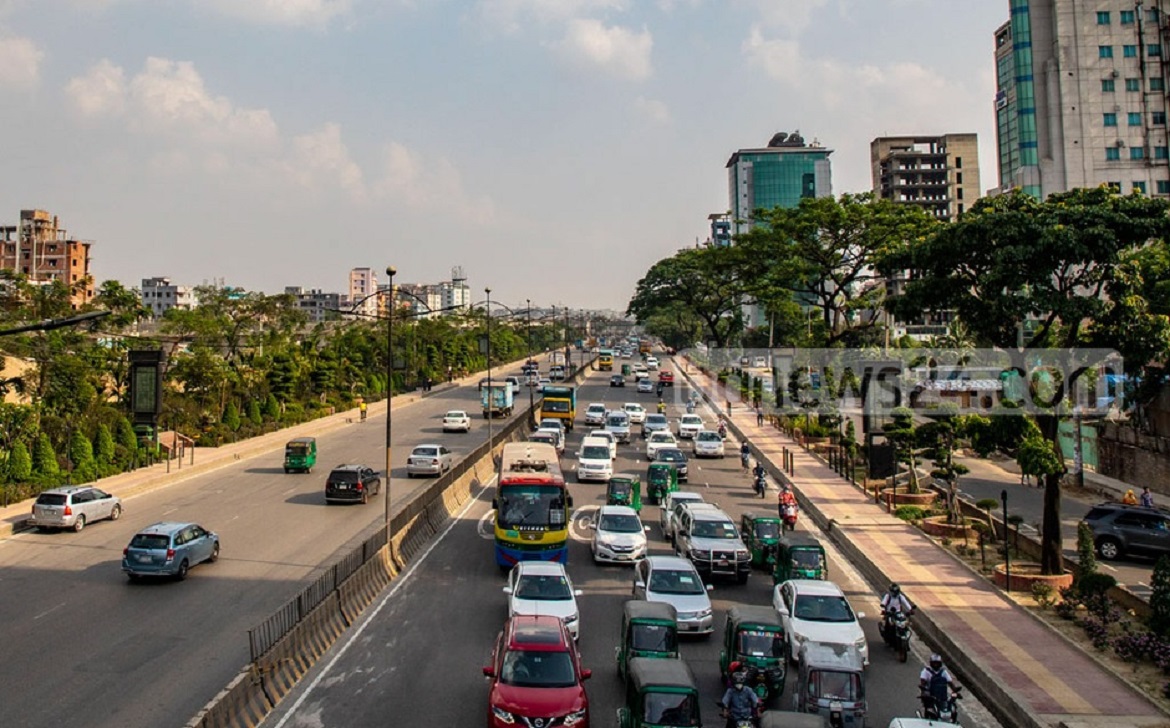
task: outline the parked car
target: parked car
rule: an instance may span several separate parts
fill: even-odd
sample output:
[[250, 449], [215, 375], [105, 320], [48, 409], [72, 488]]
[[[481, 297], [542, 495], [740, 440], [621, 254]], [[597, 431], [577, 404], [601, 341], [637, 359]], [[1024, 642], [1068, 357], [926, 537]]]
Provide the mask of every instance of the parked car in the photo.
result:
[[431, 476], [439, 476], [453, 468], [453, 454], [446, 446], [439, 444], [423, 444], [415, 447], [408, 458], [407, 463], [407, 473], [409, 478], [416, 475]]
[[509, 573], [507, 586], [503, 587], [503, 591], [509, 598], [509, 618], [521, 615], [552, 615], [561, 620], [575, 641], [579, 635], [579, 611], [576, 599], [583, 592], [574, 589], [562, 563], [551, 561], [534, 561], [519, 561]]
[[746, 583], [751, 573], [751, 554], [740, 538], [734, 520], [723, 511], [707, 504], [689, 504], [680, 509], [674, 542], [676, 553], [689, 559], [701, 575], [708, 577], [728, 577], [736, 579], [740, 584]]
[[581, 667], [579, 654], [575, 643], [559, 618], [550, 615], [518, 616], [507, 620], [496, 641], [490, 665], [483, 667], [483, 674], [490, 679], [488, 728], [508, 728], [537, 725], [589, 727], [588, 697], [582, 683], [591, 677], [591, 671]]
[[656, 389], [654, 382], [649, 379], [647, 374], [639, 379], [638, 378], [636, 391], [640, 394], [645, 393], [654, 393]]
[[651, 555], [640, 561], [635, 567], [633, 592], [635, 597], [652, 602], [663, 602], [675, 607], [679, 632], [708, 635], [713, 632], [712, 606], [708, 594], [711, 587], [705, 585], [690, 561], [674, 556]]
[[675, 510], [685, 503], [704, 503], [704, 497], [696, 492], [684, 491], [672, 491], [667, 494], [660, 509], [660, 529], [664, 539], [673, 543], [673, 537], [676, 520]]
[[1150, 508], [1113, 502], [1107, 502], [1092, 507], [1083, 519], [1092, 530], [1097, 551], [1103, 559], [1112, 560], [1127, 554], [1153, 556], [1170, 553], [1170, 513], [1158, 508]]
[[586, 425], [600, 425], [604, 424], [604, 419], [607, 409], [605, 405], [601, 403], [590, 403], [585, 411], [584, 420]]
[[610, 379], [610, 387], [625, 387], [625, 379], [623, 375], [619, 374], [613, 374]]
[[865, 615], [853, 611], [839, 586], [830, 581], [797, 579], [783, 582], [774, 588], [773, 606], [780, 615], [783, 622], [789, 650], [789, 657], [794, 663], [799, 654], [800, 647], [807, 641], [850, 646], [856, 649], [865, 665], [869, 663], [867, 642], [859, 622]]
[[332, 470], [327, 478], [325, 488], [325, 498], [327, 503], [342, 502], [357, 502], [366, 503], [370, 497], [380, 492], [381, 479], [378, 473], [368, 466], [357, 464], [338, 465]]
[[448, 412], [444, 415], [442, 427], [444, 432], [469, 432], [471, 427], [471, 419], [466, 411], [458, 410], [453, 410]]
[[660, 431], [670, 432], [670, 427], [668, 419], [664, 414], [651, 413], [646, 415], [642, 428], [642, 434], [643, 438], [648, 438], [650, 434]]
[[659, 449], [656, 453], [655, 462], [667, 462], [673, 464], [678, 474], [679, 482], [686, 482], [688, 479], [688, 459], [684, 451], [676, 447], [666, 447]]
[[37, 497], [32, 508], [31, 524], [42, 530], [51, 530], [67, 528], [78, 532], [84, 529], [87, 524], [104, 519], [116, 520], [121, 517], [123, 510], [120, 498], [92, 486], [66, 486], [43, 491]]
[[694, 453], [695, 457], [716, 457], [723, 458], [725, 455], [725, 445], [723, 439], [719, 435], [717, 431], [707, 430], [703, 430], [698, 433], [694, 439]]
[[220, 555], [220, 543], [217, 535], [197, 524], [185, 522], [160, 522], [149, 526], [136, 533], [123, 551], [122, 568], [131, 582], [149, 576], [172, 576], [181, 580], [185, 578], [190, 568], [205, 561], [214, 563]]
[[623, 404], [622, 408], [630, 417], [631, 424], [644, 424], [647, 413], [645, 409], [641, 404], [634, 402], [628, 402]]
[[605, 505], [600, 508], [596, 517], [591, 526], [593, 533], [591, 545], [592, 556], [595, 562], [620, 563], [632, 563], [644, 557], [647, 552], [646, 528], [642, 523], [636, 511], [629, 506]]
[[646, 445], [646, 456], [648, 460], [655, 461], [658, 451], [664, 448], [678, 448], [678, 443], [673, 434], [667, 431], [659, 431], [653, 433], [647, 438]]
[[694, 439], [697, 434], [704, 429], [704, 423], [701, 417], [695, 414], [685, 414], [679, 419], [678, 430], [678, 437], [681, 439]]

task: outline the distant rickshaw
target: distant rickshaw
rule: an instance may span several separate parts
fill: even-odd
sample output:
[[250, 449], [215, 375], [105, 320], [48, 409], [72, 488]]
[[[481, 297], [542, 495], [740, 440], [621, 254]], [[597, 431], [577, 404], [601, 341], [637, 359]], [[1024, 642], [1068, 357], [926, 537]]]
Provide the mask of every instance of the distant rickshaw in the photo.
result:
[[630, 600], [624, 603], [621, 633], [616, 651], [616, 658], [619, 677], [625, 680], [630, 659], [638, 658], [679, 659], [677, 616], [675, 608], [668, 603]]
[[649, 464], [647, 472], [647, 499], [648, 503], [657, 505], [662, 503], [668, 493], [678, 491], [678, 473], [673, 464], [656, 462]]
[[635, 474], [622, 473], [611, 476], [607, 486], [606, 504], [628, 506], [639, 512], [642, 506], [641, 497], [641, 478]]
[[317, 444], [314, 437], [301, 437], [289, 441], [285, 446], [284, 473], [296, 471], [310, 473], [317, 460]]
[[779, 584], [792, 579], [805, 579], [828, 580], [828, 567], [824, 549], [818, 540], [811, 536], [793, 533], [785, 536], [778, 541], [775, 548], [776, 558], [773, 573], [773, 584]]
[[777, 516], [747, 513], [743, 515], [741, 521], [741, 536], [752, 555], [752, 566], [773, 571], [776, 555], [776, 547], [781, 535], [781, 521]]
[[700, 694], [693, 675], [686, 661], [680, 659], [660, 660], [644, 658], [632, 658], [626, 685], [625, 703], [618, 711], [618, 724], [620, 728], [688, 728], [701, 726], [700, 704]]

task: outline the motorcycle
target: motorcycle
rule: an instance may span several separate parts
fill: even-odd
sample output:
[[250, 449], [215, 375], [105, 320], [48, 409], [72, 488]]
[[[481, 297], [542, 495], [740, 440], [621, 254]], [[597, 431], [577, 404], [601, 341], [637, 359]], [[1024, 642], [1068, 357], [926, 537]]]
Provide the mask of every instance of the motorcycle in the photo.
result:
[[961, 686], [952, 685], [948, 696], [942, 704], [928, 691], [924, 690], [920, 692], [920, 697], [923, 707], [922, 711], [917, 711], [918, 717], [928, 720], [933, 720], [948, 723], [959, 724], [958, 700], [962, 699]]
[[732, 719], [727, 710], [720, 701], [716, 701], [716, 705], [720, 708], [720, 716], [727, 721], [727, 725], [736, 728], [756, 728], [758, 725], [757, 717]]
[[695, 405], [693, 400], [689, 400], [686, 405], [686, 410], [688, 414], [693, 414], [695, 410]]
[[884, 611], [883, 618], [879, 623], [879, 632], [888, 646], [896, 650], [900, 662], [906, 662], [909, 652], [909, 647], [911, 636], [911, 632], [908, 615], [900, 609], [896, 610], [891, 610]]
[[722, 440], [727, 440], [727, 430], [726, 425], [721, 421], [718, 427], [718, 434]]
[[753, 488], [756, 494], [761, 498], [765, 497], [767, 490], [767, 480], [765, 475], [762, 474], [754, 479]]
[[798, 513], [798, 509], [796, 503], [783, 503], [780, 507], [780, 514], [782, 521], [782, 530], [787, 531], [795, 531]]

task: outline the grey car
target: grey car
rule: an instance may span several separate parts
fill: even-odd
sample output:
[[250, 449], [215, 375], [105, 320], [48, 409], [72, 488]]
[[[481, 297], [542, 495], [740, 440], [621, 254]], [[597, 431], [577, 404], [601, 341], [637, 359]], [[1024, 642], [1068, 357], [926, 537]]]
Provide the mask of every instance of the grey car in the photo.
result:
[[1170, 513], [1160, 509], [1110, 502], [1092, 507], [1083, 519], [1092, 529], [1097, 552], [1104, 559], [1115, 559], [1127, 554], [1150, 556], [1156, 557], [1165, 553], [1170, 553]]
[[180, 580], [185, 578], [190, 568], [205, 561], [214, 562], [219, 559], [220, 547], [218, 536], [197, 524], [185, 522], [159, 522], [137, 532], [123, 552], [122, 569], [133, 582], [144, 576], [172, 576]]
[[83, 530], [88, 523], [104, 519], [117, 520], [122, 514], [121, 499], [92, 486], [69, 486], [43, 491], [37, 498], [32, 509], [31, 524], [43, 530], [51, 530], [67, 528], [77, 531]]
[[624, 410], [614, 410], [607, 413], [605, 423], [605, 429], [613, 434], [619, 443], [629, 443], [631, 438], [631, 428], [629, 415]]
[[670, 431], [670, 425], [666, 416], [658, 413], [647, 414], [642, 425], [642, 437], [645, 439], [654, 432], [661, 431]]
[[708, 635], [713, 631], [712, 607], [708, 594], [711, 587], [705, 585], [690, 561], [679, 557], [651, 555], [636, 564], [633, 591], [634, 596], [647, 601], [668, 603], [676, 608], [678, 632]]
[[425, 444], [416, 446], [412, 451], [407, 461], [407, 471], [408, 477], [423, 476], [439, 476], [451, 469], [453, 465], [453, 456], [451, 451], [445, 446], [438, 444]]

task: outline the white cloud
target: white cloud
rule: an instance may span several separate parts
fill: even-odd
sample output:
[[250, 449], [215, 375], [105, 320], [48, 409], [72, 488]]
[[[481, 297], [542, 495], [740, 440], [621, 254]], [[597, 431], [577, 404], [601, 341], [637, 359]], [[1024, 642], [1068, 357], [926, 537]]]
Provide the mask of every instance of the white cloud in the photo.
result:
[[306, 188], [331, 187], [335, 186], [345, 190], [354, 200], [364, 200], [366, 196], [364, 177], [361, 167], [353, 161], [341, 135], [341, 129], [337, 124], [329, 123], [317, 132], [293, 138], [287, 166], [291, 175]]
[[465, 220], [482, 224], [490, 223], [496, 216], [494, 205], [488, 197], [473, 197], [466, 192], [459, 172], [448, 159], [426, 160], [418, 153], [397, 142], [390, 142], [382, 151], [380, 177], [372, 186], [373, 197], [403, 200], [410, 208], [452, 211]]
[[575, 19], [569, 22], [564, 39], [556, 45], [559, 51], [572, 61], [600, 68], [616, 76], [635, 81], [645, 80], [652, 75], [651, 54], [653, 42], [650, 32], [644, 28], [639, 34], [620, 26], [607, 27], [601, 21], [590, 19]]
[[84, 118], [121, 117], [125, 107], [127, 88], [124, 70], [106, 58], [91, 67], [85, 75], [71, 79], [65, 87], [65, 93], [76, 109]]
[[301, 27], [308, 26], [323, 26], [336, 17], [348, 13], [351, 8], [351, 0], [202, 0], [199, 5], [209, 7], [224, 15], [253, 23]]
[[30, 38], [8, 36], [0, 39], [0, 88], [23, 90], [35, 88], [39, 81], [40, 64], [45, 55]]
[[475, 13], [489, 26], [509, 32], [518, 32], [524, 23], [530, 21], [540, 24], [553, 23], [562, 23], [582, 15], [611, 10], [618, 11], [624, 10], [625, 4], [624, 0], [478, 0]]
[[757, 7], [761, 23], [769, 28], [783, 30], [792, 35], [796, 34], [808, 27], [811, 22], [812, 15], [820, 9], [827, 5], [828, 0], [785, 0], [781, 2], [774, 0], [747, 0]]
[[658, 125], [669, 125], [673, 120], [669, 108], [664, 102], [639, 96], [634, 102], [634, 109], [643, 117]]

